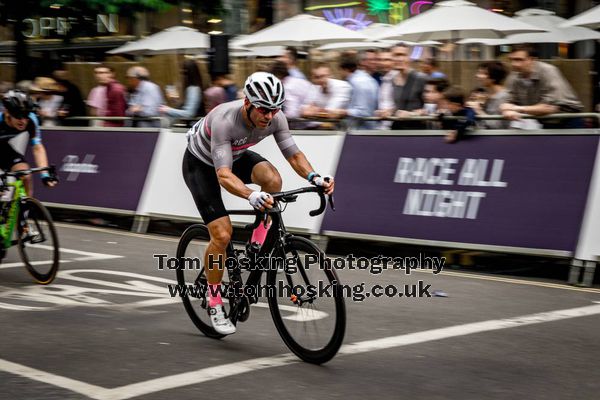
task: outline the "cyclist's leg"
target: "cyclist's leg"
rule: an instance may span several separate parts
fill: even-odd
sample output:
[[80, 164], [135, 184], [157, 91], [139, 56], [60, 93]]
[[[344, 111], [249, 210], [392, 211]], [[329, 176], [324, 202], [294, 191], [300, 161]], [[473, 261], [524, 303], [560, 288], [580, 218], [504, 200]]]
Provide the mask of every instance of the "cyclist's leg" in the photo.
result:
[[[21, 178], [28, 196], [31, 197], [33, 196], [33, 184], [32, 180], [31, 175], [26, 175]], [[18, 162], [11, 167], [11, 172], [26, 170], [30, 169], [30, 167], [28, 163], [24, 162]]]
[[[221, 197], [221, 191], [214, 167], [207, 165], [186, 150], [183, 161], [182, 170], [185, 181], [193, 197], [200, 214], [209, 231], [210, 239], [205, 255], [204, 265], [207, 278], [209, 284], [220, 284], [223, 273], [223, 269], [227, 246], [231, 238], [232, 226]], [[214, 266], [219, 265], [219, 268], [208, 268], [212, 258]]]
[[[186, 150], [183, 161], [182, 170], [185, 182], [193, 196], [196, 205], [209, 231], [210, 239], [204, 258], [204, 267], [209, 287], [209, 305], [208, 310], [213, 328], [219, 333], [225, 335], [234, 333], [236, 329], [232, 322], [225, 315], [222, 301], [219, 291], [224, 269], [224, 262], [226, 258], [226, 249], [232, 235], [232, 226], [222, 201], [220, 188], [214, 167], [205, 164]], [[213, 260], [216, 268], [208, 266]]]
[[259, 185], [263, 191], [270, 192], [280, 191], [282, 186], [282, 180], [280, 175], [276, 168], [267, 160], [257, 153], [248, 150], [237, 160], [233, 163], [232, 172], [242, 180], [246, 184], [253, 183]]
[[[23, 155], [18, 152], [6, 141], [2, 141], [0, 144], [0, 169], [7, 171], [13, 172], [22, 170], [26, 170], [30, 168], [26, 162]], [[29, 196], [33, 196], [32, 182], [31, 177], [28, 175], [22, 178], [28, 195]]]
[[225, 216], [217, 219], [207, 224], [210, 236], [210, 240], [204, 256], [204, 266], [208, 284], [211, 285], [220, 285], [224, 272], [224, 262], [227, 256], [226, 251], [228, 245], [231, 239], [233, 228], [229, 217]]
[[262, 190], [268, 192], [276, 192], [281, 191], [282, 187], [282, 179], [277, 169], [269, 162], [265, 160], [255, 165], [252, 171], [252, 181], [257, 184], [260, 185]]

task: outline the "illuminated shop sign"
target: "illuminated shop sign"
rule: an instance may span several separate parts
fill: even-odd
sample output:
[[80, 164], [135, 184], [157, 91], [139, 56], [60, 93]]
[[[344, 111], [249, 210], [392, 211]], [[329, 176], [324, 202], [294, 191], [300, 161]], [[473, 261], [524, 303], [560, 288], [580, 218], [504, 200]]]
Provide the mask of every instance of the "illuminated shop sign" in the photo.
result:
[[359, 30], [364, 28], [374, 21], [367, 20], [365, 13], [360, 11], [367, 10], [369, 15], [376, 15], [380, 23], [387, 23], [396, 24], [427, 9], [422, 7], [434, 5], [434, 1], [421, 0], [411, 1], [367, 0], [363, 2], [355, 2], [328, 4], [308, 7], [304, 10], [311, 11], [323, 10], [323, 17], [329, 21], [355, 30]]
[[[26, 27], [22, 34], [28, 38], [48, 37], [54, 34], [63, 35], [67, 35], [73, 23], [79, 22], [77, 18], [71, 17], [43, 17], [39, 18], [29, 18], [22, 20]], [[96, 30], [98, 34], [107, 33], [119, 33], [119, 24], [118, 15], [114, 14], [104, 15], [98, 13], [96, 20]]]

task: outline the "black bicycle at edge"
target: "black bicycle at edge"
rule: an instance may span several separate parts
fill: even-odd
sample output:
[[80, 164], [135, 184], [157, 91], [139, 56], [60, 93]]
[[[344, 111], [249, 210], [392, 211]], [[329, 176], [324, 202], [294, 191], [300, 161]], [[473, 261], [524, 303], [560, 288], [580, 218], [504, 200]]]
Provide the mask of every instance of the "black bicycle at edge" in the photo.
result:
[[[222, 295], [228, 316], [234, 324], [247, 321], [250, 315], [250, 307], [268, 307], [259, 299], [266, 298], [276, 328], [288, 348], [301, 359], [309, 363], [322, 364], [333, 358], [342, 345], [346, 326], [345, 302], [340, 289], [341, 285], [336, 273], [324, 253], [312, 241], [287, 232], [281, 215], [288, 203], [295, 202], [299, 194], [316, 193], [320, 196], [320, 207], [308, 213], [313, 217], [324, 212], [327, 202], [322, 188], [312, 186], [284, 192], [271, 193], [274, 200], [274, 207], [264, 212], [249, 210], [239, 210], [227, 211], [233, 215], [256, 215], [255, 222], [242, 228], [250, 232], [271, 217], [272, 223], [262, 247], [255, 254], [246, 244], [246, 249], [236, 249], [231, 242], [228, 246], [226, 268], [229, 281], [223, 280], [223, 287], [228, 288]], [[209, 236], [207, 227], [201, 223], [189, 227], [181, 236], [177, 250], [178, 267], [176, 271], [179, 288], [191, 289], [179, 293], [189, 316], [197, 328], [208, 337], [219, 339], [224, 337], [212, 328], [207, 311], [207, 282], [203, 264], [204, 254]], [[266, 285], [261, 285], [262, 274], [266, 273]], [[190, 269], [190, 260], [201, 260]], [[334, 210], [333, 197], [329, 196], [330, 207]]]

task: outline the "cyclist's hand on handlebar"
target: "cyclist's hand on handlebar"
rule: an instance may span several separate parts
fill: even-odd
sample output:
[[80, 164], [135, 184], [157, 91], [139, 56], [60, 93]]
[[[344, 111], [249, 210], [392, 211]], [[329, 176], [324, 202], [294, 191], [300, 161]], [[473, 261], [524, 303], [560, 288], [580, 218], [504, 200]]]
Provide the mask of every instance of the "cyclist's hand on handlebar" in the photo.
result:
[[273, 197], [268, 193], [264, 192], [254, 191], [249, 195], [248, 199], [251, 205], [256, 209], [262, 211], [266, 209], [270, 209], [273, 207], [274, 201]]
[[58, 183], [58, 178], [55, 174], [51, 174], [45, 173], [47, 174], [42, 174], [41, 179], [45, 186], [49, 187], [53, 187], [57, 185]]
[[326, 175], [322, 177], [318, 175], [314, 175], [316, 176], [312, 179], [312, 183], [317, 186], [322, 187], [323, 187], [325, 194], [329, 194], [327, 195], [333, 194], [335, 182], [333, 177], [329, 175]]

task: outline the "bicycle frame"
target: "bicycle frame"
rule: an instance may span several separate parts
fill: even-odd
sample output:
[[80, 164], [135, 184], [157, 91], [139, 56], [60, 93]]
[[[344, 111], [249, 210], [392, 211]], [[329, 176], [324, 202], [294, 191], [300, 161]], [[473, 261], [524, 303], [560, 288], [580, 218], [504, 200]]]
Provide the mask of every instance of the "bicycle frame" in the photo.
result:
[[[257, 255], [257, 259], [263, 261], [260, 263], [252, 262], [250, 275], [243, 284], [244, 293], [248, 287], [257, 287], [260, 283], [262, 273], [266, 271], [265, 259], [278, 247], [283, 248], [286, 242], [286, 238], [293, 236], [286, 231], [282, 217], [281, 203], [295, 201], [297, 194], [312, 192], [316, 192], [320, 195], [321, 203], [319, 209], [309, 212], [311, 216], [317, 215], [323, 212], [326, 206], [326, 202], [324, 194], [314, 187], [308, 187], [286, 192], [281, 192], [272, 194], [276, 201], [272, 208], [263, 212], [259, 212], [252, 210], [232, 210], [227, 212], [232, 215], [256, 215], [255, 223], [247, 225], [244, 229], [248, 230], [255, 229], [261, 223], [266, 223], [268, 215], [271, 217], [272, 223], [264, 242]], [[247, 296], [243, 296], [235, 301], [231, 301], [230, 319], [235, 322], [240, 311], [258, 301], [258, 297], [254, 295], [251, 299]], [[229, 256], [236, 257], [231, 242], [228, 247], [228, 252]], [[233, 269], [237, 272], [241, 272], [241, 266], [235, 265]], [[329, 197], [331, 208], [334, 209], [332, 196]]]
[[16, 179], [14, 182], [6, 183], [4, 191], [13, 191], [13, 195], [11, 200], [9, 200], [10, 205], [7, 212], [3, 211], [6, 215], [7, 218], [5, 223], [0, 226], [0, 238], [3, 248], [7, 249], [13, 245], [14, 243], [12, 239], [15, 230], [20, 209], [20, 199], [27, 196], [25, 188], [23, 183], [20, 179]]
[[[278, 246], [282, 246], [285, 242], [286, 231], [281, 216], [281, 210], [277, 204], [273, 208], [262, 215], [270, 215], [272, 223], [264, 242], [256, 256], [258, 260], [263, 260]], [[248, 287], [255, 287], [259, 285], [263, 274], [267, 269], [263, 263], [253, 261], [250, 267], [251, 272], [243, 284], [243, 291], [246, 292]], [[230, 316], [236, 322], [240, 310], [258, 301], [258, 297], [252, 297], [244, 296], [234, 301], [229, 300], [231, 305]], [[257, 215], [257, 220], [259, 215], [256, 211], [242, 210], [232, 210], [227, 212], [231, 215]], [[235, 257], [232, 244], [230, 243], [228, 249], [228, 256]], [[236, 264], [233, 269], [241, 273], [241, 267]], [[253, 225], [249, 225], [244, 229], [252, 229]]]

